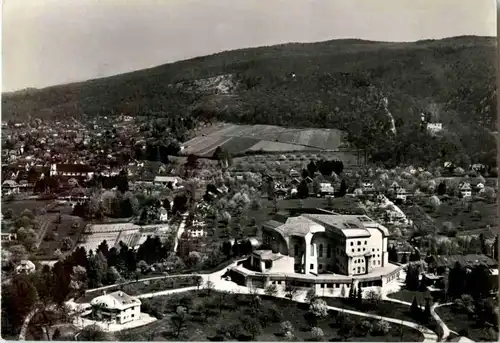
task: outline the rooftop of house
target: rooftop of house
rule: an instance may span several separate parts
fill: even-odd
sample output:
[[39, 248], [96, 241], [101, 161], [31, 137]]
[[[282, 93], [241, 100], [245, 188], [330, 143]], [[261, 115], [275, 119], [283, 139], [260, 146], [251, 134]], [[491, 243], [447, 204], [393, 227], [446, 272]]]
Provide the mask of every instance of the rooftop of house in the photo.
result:
[[120, 310], [124, 309], [141, 304], [141, 302], [138, 298], [132, 297], [125, 293], [121, 291], [116, 291], [111, 293], [96, 297], [91, 302], [91, 306], [101, 306], [107, 309], [113, 309]]

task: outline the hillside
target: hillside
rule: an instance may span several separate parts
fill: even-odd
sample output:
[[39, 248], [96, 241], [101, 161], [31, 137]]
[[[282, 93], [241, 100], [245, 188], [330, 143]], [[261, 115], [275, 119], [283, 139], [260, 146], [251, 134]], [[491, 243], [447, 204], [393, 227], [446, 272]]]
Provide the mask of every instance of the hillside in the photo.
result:
[[[494, 140], [483, 134], [494, 127], [496, 115], [495, 68], [496, 51], [494, 38], [469, 36], [409, 43], [392, 43], [355, 40], [338, 40], [308, 44], [288, 44], [224, 52], [112, 77], [53, 87], [17, 94], [3, 94], [2, 113], [4, 118], [72, 116], [81, 118], [124, 113], [137, 116], [161, 118], [182, 118], [187, 116], [196, 120], [216, 120], [237, 123], [279, 125], [290, 127], [315, 127], [332, 128], [347, 131], [349, 142], [367, 150], [373, 159], [383, 161], [394, 159], [393, 163], [412, 162], [426, 163], [436, 158], [455, 159], [459, 163], [468, 163], [466, 155], [477, 161], [490, 163], [496, 154]], [[443, 137], [431, 138], [415, 131], [421, 112], [427, 112], [446, 127]], [[398, 131], [397, 137], [386, 138], [386, 125], [380, 113], [380, 100], [386, 97]], [[439, 141], [442, 150], [434, 149]], [[425, 146], [414, 146], [426, 141]], [[423, 161], [420, 155], [429, 155]], [[461, 156], [455, 156], [457, 149]]]

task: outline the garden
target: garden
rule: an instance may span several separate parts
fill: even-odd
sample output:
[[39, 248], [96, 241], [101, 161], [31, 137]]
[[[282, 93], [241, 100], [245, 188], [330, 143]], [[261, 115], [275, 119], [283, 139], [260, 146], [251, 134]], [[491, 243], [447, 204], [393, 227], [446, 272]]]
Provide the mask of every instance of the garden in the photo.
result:
[[[144, 281], [134, 282], [122, 285], [117, 285], [106, 289], [106, 293], [108, 293], [120, 290], [126, 293], [126, 294], [134, 296], [143, 294], [152, 293], [168, 290], [188, 287], [201, 286], [202, 284], [202, 276], [169, 276], [164, 278]], [[97, 290], [88, 292], [81, 298], [77, 299], [76, 303], [88, 303], [94, 298], [102, 294], [102, 290]]]
[[219, 292], [208, 289], [194, 291], [147, 299], [143, 299], [141, 310], [160, 319], [149, 325], [120, 332], [115, 339], [122, 341], [171, 340], [204, 341], [208, 340], [217, 341], [229, 340], [280, 341], [286, 340], [313, 341], [422, 341], [423, 337], [418, 330], [378, 320], [369, 319], [328, 310], [325, 302], [317, 297], [310, 304], [298, 303], [285, 299], [249, 294], [238, 294]]
[[492, 298], [485, 299], [478, 301], [474, 301], [474, 299], [468, 295], [464, 295], [460, 298], [455, 300], [453, 304], [445, 306], [441, 306], [436, 309], [437, 313], [450, 330], [455, 331], [458, 335], [467, 337], [475, 342], [486, 341], [498, 341], [499, 337], [498, 328], [498, 302]]

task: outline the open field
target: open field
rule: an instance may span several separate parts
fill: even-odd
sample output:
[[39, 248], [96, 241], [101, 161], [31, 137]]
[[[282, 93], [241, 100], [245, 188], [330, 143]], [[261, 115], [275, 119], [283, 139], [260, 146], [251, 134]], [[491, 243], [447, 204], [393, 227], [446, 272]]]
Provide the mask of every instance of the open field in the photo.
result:
[[59, 249], [64, 252], [62, 248], [62, 242], [64, 238], [69, 237], [71, 240], [72, 244], [69, 251], [74, 248], [85, 227], [86, 223], [82, 218], [64, 214], [61, 215], [61, 223], [57, 222], [58, 214], [54, 214], [51, 218], [55, 219], [45, 223], [47, 225], [44, 236], [39, 249], [36, 254], [36, 259], [55, 259], [54, 252]]
[[455, 331], [460, 335], [465, 336], [476, 342], [487, 341], [488, 342], [498, 341], [499, 338], [498, 331], [491, 327], [484, 326], [484, 321], [479, 321], [461, 311], [454, 310], [452, 306], [437, 307], [436, 312], [448, 327], [451, 330]]
[[251, 125], [219, 124], [217, 129], [211, 128], [201, 135], [194, 138], [188, 141], [183, 144], [185, 154], [193, 154], [203, 157], [211, 157], [218, 146], [234, 155], [244, 153], [248, 151], [279, 152], [309, 150], [334, 150], [342, 147], [343, 135], [341, 131], [334, 129], [292, 129], [278, 126], [266, 125]]
[[[198, 291], [143, 300], [143, 312], [153, 314], [161, 319], [146, 326], [122, 332], [115, 337], [122, 341], [141, 340], [175, 340], [200, 341], [215, 340], [219, 341], [225, 338], [233, 340], [276, 341], [286, 341], [279, 324], [285, 321], [290, 321], [294, 329], [294, 333], [298, 341], [309, 341], [314, 340], [310, 332], [311, 324], [307, 319], [308, 305], [293, 302], [286, 299], [279, 299], [262, 296], [260, 303], [256, 306], [252, 302], [251, 296], [236, 294], [230, 295], [213, 292], [209, 295], [204, 291]], [[422, 341], [423, 337], [418, 331], [402, 326], [402, 333], [399, 325], [392, 325], [388, 334], [380, 336], [370, 333], [369, 329], [361, 329], [361, 324], [366, 319], [355, 316], [347, 315], [348, 320], [354, 327], [346, 328], [348, 324], [344, 324], [344, 336], [340, 333], [341, 321], [337, 319], [337, 313], [331, 310], [328, 316], [314, 324], [324, 332], [324, 340], [331, 341], [401, 341]], [[189, 314], [186, 324], [179, 337], [173, 337], [170, 318], [179, 305], [184, 306]], [[252, 326], [257, 328], [254, 332], [254, 337], [248, 334]], [[366, 320], [371, 327], [376, 320]], [[256, 325], [243, 325], [251, 321]]]

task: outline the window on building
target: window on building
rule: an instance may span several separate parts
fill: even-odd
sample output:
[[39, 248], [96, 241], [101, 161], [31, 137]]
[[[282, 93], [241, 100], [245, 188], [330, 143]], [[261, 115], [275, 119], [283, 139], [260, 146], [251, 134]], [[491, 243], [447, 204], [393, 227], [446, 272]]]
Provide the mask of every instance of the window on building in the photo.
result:
[[327, 258], [330, 258], [331, 256], [331, 247], [328, 243], [327, 248]]
[[311, 256], [314, 256], [314, 245], [312, 244], [311, 243], [310, 248], [311, 252], [310, 253]]
[[350, 245], [353, 246], [354, 244], [354, 242], [350, 242]]
[[364, 241], [364, 244], [367, 245], [367, 241]]
[[294, 255], [297, 256], [299, 255], [298, 249], [298, 245], [296, 243], [294, 246]]
[[314, 269], [314, 264], [310, 264], [310, 269]]
[[357, 273], [360, 273], [361, 268], [359, 267], [357, 267]]
[[360, 248], [358, 248], [357, 251], [360, 252]]
[[361, 241], [357, 241], [357, 245], [361, 245]]
[[323, 267], [322, 263], [321, 265], [320, 263], [318, 266], [318, 270], [319, 268], [321, 270]]
[[365, 248], [363, 246], [363, 251], [365, 251]]
[[323, 244], [320, 244], [319, 247], [319, 252], [318, 256], [321, 257], [323, 257]]
[[320, 284], [320, 288], [325, 288], [325, 284], [321, 283], [323, 284]]
[[352, 249], [352, 252], [355, 252], [355, 249]]

